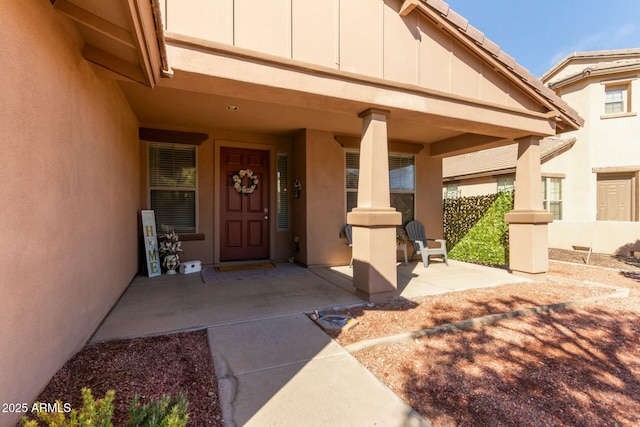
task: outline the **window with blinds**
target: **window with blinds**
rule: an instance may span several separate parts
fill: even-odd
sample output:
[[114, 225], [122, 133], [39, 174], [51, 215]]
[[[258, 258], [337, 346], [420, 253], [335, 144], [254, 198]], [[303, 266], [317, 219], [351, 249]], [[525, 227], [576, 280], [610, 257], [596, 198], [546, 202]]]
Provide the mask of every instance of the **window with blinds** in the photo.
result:
[[288, 158], [287, 154], [277, 154], [277, 198], [276, 202], [277, 212], [276, 224], [277, 230], [288, 230], [289, 226], [289, 198], [288, 193]]
[[196, 200], [197, 192], [196, 183], [197, 179], [196, 166], [196, 147], [192, 146], [157, 143], [149, 143], [149, 180], [151, 209], [155, 212], [156, 226], [159, 233], [166, 233], [173, 230], [178, 233], [196, 233]]
[[[414, 219], [415, 193], [415, 158], [411, 155], [390, 154], [388, 158], [389, 172], [390, 196], [391, 206], [402, 213], [402, 220], [404, 224]], [[352, 151], [346, 151], [346, 200], [347, 212], [350, 212], [353, 208], [357, 206], [357, 195], [359, 171], [359, 153]]]
[[624, 98], [625, 88], [621, 87], [610, 87], [606, 88], [605, 95], [605, 114], [613, 114], [626, 112], [624, 102]]

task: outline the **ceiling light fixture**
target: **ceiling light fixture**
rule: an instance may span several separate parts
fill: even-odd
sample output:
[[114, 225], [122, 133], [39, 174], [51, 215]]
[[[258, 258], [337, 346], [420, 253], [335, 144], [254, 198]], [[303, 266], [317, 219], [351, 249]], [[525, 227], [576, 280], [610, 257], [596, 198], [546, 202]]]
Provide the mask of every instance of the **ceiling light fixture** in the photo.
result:
[[238, 106], [232, 105], [228, 105], [230, 106], [226, 106], [226, 109], [230, 111], [238, 111], [240, 108]]

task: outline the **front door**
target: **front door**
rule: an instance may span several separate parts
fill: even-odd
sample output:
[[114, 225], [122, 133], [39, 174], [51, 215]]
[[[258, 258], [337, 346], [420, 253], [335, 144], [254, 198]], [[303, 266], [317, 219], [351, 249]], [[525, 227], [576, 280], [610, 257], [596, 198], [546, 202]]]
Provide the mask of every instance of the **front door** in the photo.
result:
[[269, 259], [269, 151], [221, 147], [220, 158], [220, 192], [221, 198], [220, 217], [220, 261], [260, 259]]

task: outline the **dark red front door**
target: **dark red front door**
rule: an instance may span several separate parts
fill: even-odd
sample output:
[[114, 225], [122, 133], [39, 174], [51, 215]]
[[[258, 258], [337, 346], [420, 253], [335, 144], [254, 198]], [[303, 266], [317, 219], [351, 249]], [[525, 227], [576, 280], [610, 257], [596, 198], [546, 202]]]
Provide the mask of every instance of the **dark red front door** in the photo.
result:
[[[221, 147], [220, 158], [221, 229], [220, 234], [220, 261], [259, 259], [269, 259], [269, 199], [269, 151]], [[249, 169], [258, 180], [257, 187], [250, 193], [242, 194], [242, 186], [247, 190], [255, 183], [247, 173]]]

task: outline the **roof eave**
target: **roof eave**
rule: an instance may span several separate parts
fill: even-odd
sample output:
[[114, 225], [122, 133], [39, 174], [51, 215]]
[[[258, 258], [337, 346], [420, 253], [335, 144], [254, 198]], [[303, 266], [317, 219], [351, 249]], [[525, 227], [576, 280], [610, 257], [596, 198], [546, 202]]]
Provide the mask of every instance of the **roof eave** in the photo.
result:
[[484, 36], [484, 34], [469, 24], [467, 20], [449, 8], [448, 4], [441, 0], [405, 0], [400, 10], [400, 15], [404, 16], [417, 9], [426, 16], [432, 19], [452, 36], [477, 53], [496, 70], [500, 70], [502, 74], [548, 109], [552, 116], [554, 111], [558, 111], [557, 123], [561, 123], [562, 132], [579, 129], [584, 123], [584, 119], [563, 100], [534, 76], [525, 68], [521, 66], [510, 56], [501, 50], [499, 46]]

